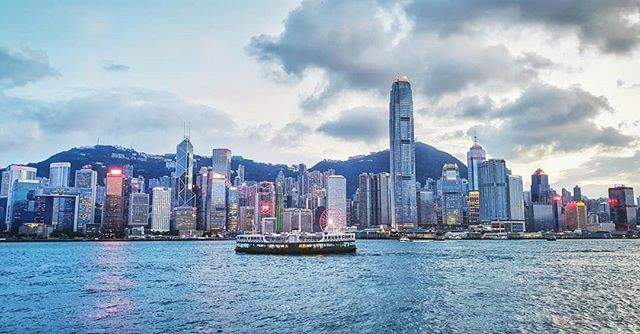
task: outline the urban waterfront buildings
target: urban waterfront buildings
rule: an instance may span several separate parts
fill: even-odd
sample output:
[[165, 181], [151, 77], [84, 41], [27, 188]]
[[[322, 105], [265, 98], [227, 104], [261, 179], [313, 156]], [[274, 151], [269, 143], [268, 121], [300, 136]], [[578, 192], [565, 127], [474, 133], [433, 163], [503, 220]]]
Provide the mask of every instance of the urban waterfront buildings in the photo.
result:
[[439, 191], [441, 202], [442, 224], [450, 227], [463, 225], [464, 219], [464, 211], [466, 208], [465, 191], [462, 180], [460, 177], [458, 166], [455, 164], [445, 164], [442, 169], [442, 176], [439, 183]]
[[505, 221], [510, 219], [509, 214], [509, 209], [508, 172], [505, 161], [501, 159], [490, 159], [479, 165], [480, 207], [480, 221]]
[[106, 193], [105, 204], [103, 211], [103, 229], [105, 233], [110, 236], [119, 236], [124, 233], [125, 221], [125, 179], [123, 169], [112, 169], [107, 174], [107, 178], [106, 185], [107, 189]]
[[68, 162], [59, 162], [50, 164], [49, 181], [49, 186], [54, 187], [68, 187], [70, 178], [71, 168], [71, 164]]
[[393, 84], [390, 95], [389, 111], [390, 115], [389, 126], [390, 151], [391, 197], [391, 224], [394, 229], [411, 229], [417, 226], [416, 180], [415, 161], [415, 144], [412, 94], [410, 82], [406, 76], [397, 76]]
[[171, 225], [170, 226], [171, 216], [171, 204], [172, 192], [170, 188], [155, 187], [152, 191], [152, 200], [151, 231], [160, 232], [166, 232], [170, 231]]
[[610, 217], [615, 226], [615, 229], [619, 231], [623, 231], [636, 229], [637, 221], [637, 206], [634, 201], [634, 193], [633, 188], [622, 185], [616, 185], [608, 190], [609, 195]]
[[469, 191], [471, 192], [480, 190], [479, 171], [479, 167], [486, 159], [486, 153], [484, 149], [478, 144], [476, 139], [474, 137], [474, 144], [467, 153], [467, 167], [468, 173]]
[[193, 184], [194, 159], [193, 152], [193, 146], [190, 141], [190, 138], [185, 136], [184, 140], [177, 146], [176, 153], [176, 176], [175, 199], [174, 203], [176, 207], [195, 207], [195, 202], [194, 204], [195, 197], [192, 190]]

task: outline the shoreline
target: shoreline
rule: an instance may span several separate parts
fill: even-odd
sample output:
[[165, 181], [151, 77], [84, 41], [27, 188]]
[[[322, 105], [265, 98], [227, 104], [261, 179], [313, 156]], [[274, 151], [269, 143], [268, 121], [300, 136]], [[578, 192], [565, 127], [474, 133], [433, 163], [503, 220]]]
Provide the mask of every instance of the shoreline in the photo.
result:
[[212, 238], [210, 239], [8, 239], [0, 240], [0, 243], [12, 243], [53, 242], [151, 242], [170, 241], [174, 242], [183, 241], [232, 241], [236, 239], [228, 238]]

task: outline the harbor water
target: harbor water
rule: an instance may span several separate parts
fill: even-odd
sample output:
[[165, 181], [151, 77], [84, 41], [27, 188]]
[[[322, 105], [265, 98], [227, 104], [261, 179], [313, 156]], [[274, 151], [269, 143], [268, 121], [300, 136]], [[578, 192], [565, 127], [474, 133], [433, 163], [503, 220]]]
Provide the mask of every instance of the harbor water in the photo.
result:
[[539, 240], [398, 242], [394, 240], [357, 240], [358, 251], [355, 255], [302, 256], [239, 255], [235, 253], [233, 241], [123, 242], [44, 242], [0, 244], [0, 333], [42, 332], [51, 333], [163, 333], [167, 332], [236, 333], [449, 333], [454, 332], [469, 333], [640, 332], [640, 240], [561, 240], [554, 242]]

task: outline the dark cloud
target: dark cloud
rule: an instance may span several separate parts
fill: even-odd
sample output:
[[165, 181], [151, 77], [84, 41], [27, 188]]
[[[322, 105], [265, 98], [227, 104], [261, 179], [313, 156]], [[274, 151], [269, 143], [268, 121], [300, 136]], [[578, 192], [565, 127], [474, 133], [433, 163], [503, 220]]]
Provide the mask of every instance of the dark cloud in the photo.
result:
[[488, 147], [507, 158], [520, 156], [539, 157], [545, 154], [561, 152], [573, 152], [592, 147], [607, 148], [623, 148], [634, 144], [638, 138], [624, 134], [617, 128], [606, 126], [600, 126], [595, 122], [595, 118], [605, 113], [614, 112], [605, 97], [596, 97], [578, 87], [564, 89], [546, 85], [536, 85], [528, 89], [515, 101], [504, 103], [499, 106], [485, 98], [471, 98], [458, 105], [459, 114], [491, 122], [475, 126], [468, 130], [468, 134], [477, 134]]
[[249, 53], [266, 63], [279, 65], [284, 72], [293, 77], [303, 77], [308, 69], [322, 69], [329, 81], [324, 89], [304, 99], [302, 106], [308, 110], [320, 109], [348, 89], [386, 93], [395, 75], [408, 74], [417, 90], [430, 98], [438, 99], [444, 95], [454, 93], [478, 86], [490, 84], [497, 89], [530, 82], [536, 79], [536, 69], [548, 65], [548, 60], [532, 53], [519, 56], [512, 55], [507, 48], [501, 45], [489, 45], [484, 37], [472, 34], [443, 37], [433, 34], [413, 31], [400, 7], [381, 5], [374, 1], [327, 1], [323, 2], [307, 1], [290, 13], [285, 23], [285, 30], [279, 36], [263, 35], [254, 37], [248, 47]]
[[5, 48], [0, 48], [0, 90], [5, 89], [23, 86], [31, 82], [34, 82], [49, 76], [57, 76], [59, 73], [50, 66], [48, 57], [45, 52], [26, 49], [16, 52], [12, 52]]
[[102, 68], [106, 71], [119, 72], [129, 71], [130, 70], [130, 66], [123, 64], [111, 62], [109, 62], [104, 64]]
[[336, 138], [349, 141], [359, 141], [367, 143], [372, 143], [377, 142], [388, 136], [387, 119], [387, 113], [384, 109], [376, 108], [361, 107], [343, 111], [336, 120], [325, 122], [318, 127], [317, 131]]
[[640, 42], [640, 23], [631, 21], [630, 16], [640, 13], [640, 3], [636, 0], [603, 1], [595, 0], [567, 0], [563, 1], [529, 0], [479, 0], [457, 1], [417, 0], [407, 5], [407, 13], [413, 18], [418, 30], [436, 31], [442, 34], [464, 33], [475, 29], [481, 25], [515, 25], [538, 24], [546, 27], [554, 32], [563, 32], [575, 34], [584, 46], [593, 46], [605, 53], [626, 53], [636, 48]]

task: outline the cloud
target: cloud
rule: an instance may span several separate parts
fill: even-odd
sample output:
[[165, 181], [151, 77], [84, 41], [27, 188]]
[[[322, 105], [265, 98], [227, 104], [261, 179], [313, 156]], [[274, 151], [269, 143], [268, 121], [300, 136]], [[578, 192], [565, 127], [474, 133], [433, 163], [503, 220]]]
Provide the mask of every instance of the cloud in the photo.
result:
[[388, 113], [383, 109], [379, 108], [359, 107], [343, 111], [336, 120], [326, 122], [320, 125], [317, 130], [318, 132], [340, 139], [348, 141], [360, 141], [366, 143], [377, 142], [388, 137], [387, 118]]
[[502, 154], [506, 158], [523, 156], [538, 157], [551, 153], [580, 151], [587, 148], [597, 147], [602, 148], [623, 148], [631, 146], [637, 141], [637, 137], [624, 134], [614, 127], [596, 125], [595, 118], [605, 113], [614, 112], [605, 97], [596, 97], [578, 87], [573, 87], [566, 89], [540, 84], [531, 87], [515, 100], [498, 105], [486, 98], [470, 98], [458, 105], [457, 114], [485, 121], [485, 124], [474, 126], [468, 130], [468, 134], [477, 134], [483, 143]]
[[123, 64], [111, 62], [107, 62], [109, 63], [105, 63], [102, 67], [104, 71], [120, 72], [128, 71], [130, 70], [130, 66]]
[[563, 185], [569, 186], [573, 184], [580, 184], [583, 189], [583, 193], [591, 194], [591, 196], [606, 196], [606, 187], [618, 184], [624, 184], [628, 186], [638, 186], [637, 182], [640, 178], [640, 151], [636, 151], [632, 156], [596, 156], [591, 158], [579, 166], [565, 170], [562, 174], [557, 183]]
[[448, 94], [455, 94], [474, 87], [490, 85], [495, 89], [506, 88], [534, 81], [537, 77], [536, 68], [548, 66], [549, 60], [533, 53], [514, 55], [503, 45], [490, 45], [486, 37], [478, 34], [451, 35], [444, 37], [434, 33], [413, 30], [405, 12], [399, 5], [387, 5], [372, 1], [343, 2], [333, 1], [305, 1], [301, 6], [289, 13], [283, 32], [279, 36], [261, 35], [253, 37], [248, 47], [249, 53], [264, 63], [280, 66], [283, 72], [293, 77], [302, 78], [308, 70], [320, 69], [325, 75], [327, 82], [324, 89], [303, 100], [301, 105], [307, 110], [314, 111], [325, 107], [347, 90], [371, 91], [383, 94], [388, 90], [394, 77], [399, 74], [408, 74], [419, 91], [429, 98], [438, 99]]
[[201, 143], [199, 148], [213, 146], [213, 142], [228, 145], [234, 143], [239, 146], [244, 144], [243, 133], [228, 114], [210, 107], [188, 102], [172, 94], [166, 92], [137, 89], [121, 89], [110, 91], [94, 91], [66, 100], [51, 102], [14, 98], [0, 95], [0, 113], [6, 126], [0, 127], [0, 151], [3, 152], [0, 163], [12, 163], [16, 156], [33, 161], [38, 161], [62, 149], [95, 143], [97, 138], [101, 137], [101, 142], [134, 146], [158, 152], [171, 151], [181, 138], [184, 122], [190, 123], [192, 132], [198, 134], [192, 138], [194, 145]]
[[434, 31], [444, 34], [467, 33], [485, 25], [541, 25], [554, 33], [574, 34], [578, 37], [583, 46], [592, 46], [605, 53], [628, 53], [637, 47], [640, 42], [640, 23], [632, 17], [640, 13], [640, 2], [634, 0], [602, 1], [570, 0], [559, 2], [540, 0], [480, 0], [458, 1], [430, 1], [418, 0], [408, 4], [406, 10], [416, 24], [416, 29], [426, 31]]
[[0, 48], [0, 90], [23, 86], [29, 83], [34, 82], [47, 77], [60, 75], [57, 71], [50, 66], [48, 57], [46, 52], [27, 49], [22, 49], [21, 51], [13, 52], [5, 48]]

